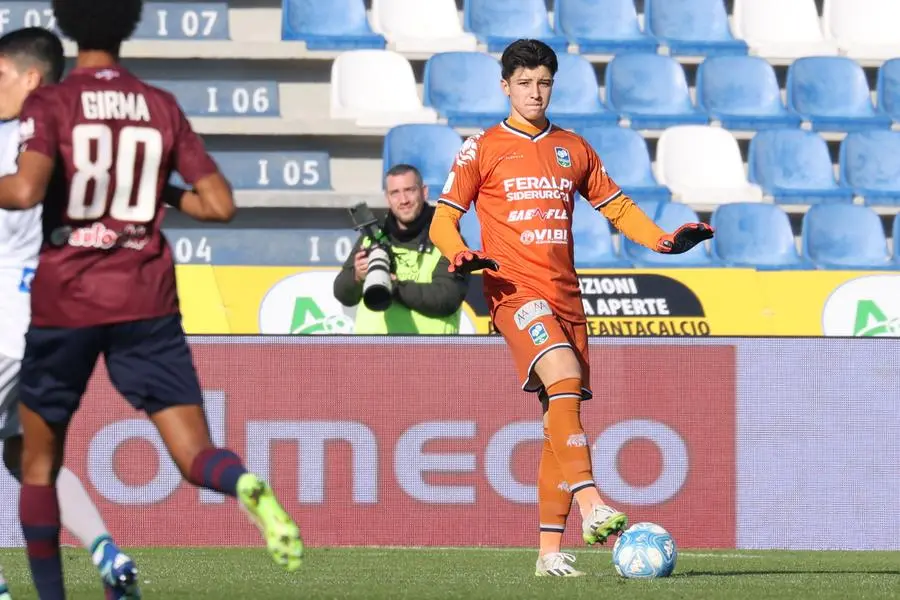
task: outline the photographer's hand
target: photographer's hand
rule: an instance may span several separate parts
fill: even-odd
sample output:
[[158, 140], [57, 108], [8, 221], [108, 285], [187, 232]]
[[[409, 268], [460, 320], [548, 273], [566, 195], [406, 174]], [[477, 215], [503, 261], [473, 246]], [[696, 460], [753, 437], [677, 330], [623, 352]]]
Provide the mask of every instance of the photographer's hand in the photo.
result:
[[367, 253], [365, 250], [361, 250], [355, 255], [354, 264], [354, 272], [356, 281], [360, 283], [364, 281], [368, 271], [368, 264]]

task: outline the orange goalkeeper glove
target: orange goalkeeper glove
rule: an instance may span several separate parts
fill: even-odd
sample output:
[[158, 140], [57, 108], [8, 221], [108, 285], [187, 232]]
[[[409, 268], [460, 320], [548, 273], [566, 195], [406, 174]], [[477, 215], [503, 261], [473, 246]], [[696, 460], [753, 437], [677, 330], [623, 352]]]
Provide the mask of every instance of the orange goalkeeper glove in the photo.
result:
[[462, 274], [466, 274], [483, 269], [499, 270], [499, 265], [495, 260], [488, 258], [483, 252], [469, 250], [465, 250], [457, 253], [451, 262], [448, 271]]
[[660, 238], [657, 243], [656, 251], [660, 253], [669, 254], [680, 254], [688, 251], [698, 244], [713, 237], [714, 233], [713, 228], [704, 223], [689, 223], [678, 228], [674, 233], [665, 235]]

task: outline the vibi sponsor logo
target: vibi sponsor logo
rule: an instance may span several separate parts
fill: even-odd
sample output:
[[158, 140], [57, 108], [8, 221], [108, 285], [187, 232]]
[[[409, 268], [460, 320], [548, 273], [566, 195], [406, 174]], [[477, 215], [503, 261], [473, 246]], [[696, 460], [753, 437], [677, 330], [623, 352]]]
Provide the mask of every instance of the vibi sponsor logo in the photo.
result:
[[503, 180], [503, 184], [507, 201], [535, 200], [558, 199], [570, 203], [574, 188], [574, 183], [571, 179], [551, 177], [518, 177]]
[[511, 211], [508, 216], [508, 222], [514, 222], [529, 221], [536, 218], [544, 221], [557, 220], [568, 221], [568, 211], [564, 209], [550, 208], [545, 211], [538, 208], [531, 208], [533, 209], [515, 210]]
[[838, 287], [827, 300], [823, 312], [823, 333], [827, 336], [879, 337], [900, 337], [900, 275], [874, 275], [853, 279]]
[[568, 229], [534, 229], [522, 232], [520, 236], [520, 242], [525, 245], [538, 244], [564, 244], [568, 243], [569, 235]]
[[79, 248], [90, 248], [107, 250], [117, 247], [121, 247], [140, 251], [149, 243], [150, 239], [146, 226], [127, 224], [121, 232], [110, 229], [102, 223], [96, 222], [89, 227], [75, 228], [67, 226], [57, 228], [51, 232], [50, 243], [55, 246], [60, 247], [66, 245]]

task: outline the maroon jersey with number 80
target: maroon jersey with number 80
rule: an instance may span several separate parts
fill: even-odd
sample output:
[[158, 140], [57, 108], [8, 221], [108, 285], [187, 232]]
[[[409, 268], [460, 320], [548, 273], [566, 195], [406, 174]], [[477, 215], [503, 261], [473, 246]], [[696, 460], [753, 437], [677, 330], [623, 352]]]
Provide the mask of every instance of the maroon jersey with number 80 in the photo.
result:
[[56, 171], [43, 204], [43, 243], [32, 287], [32, 324], [39, 327], [82, 327], [140, 320], [176, 314], [179, 310], [172, 252], [160, 229], [164, 214], [161, 191], [175, 169], [189, 185], [218, 170], [172, 95], [148, 85], [120, 67], [97, 69], [75, 69], [63, 83], [38, 89], [28, 97], [21, 114], [21, 151], [38, 152], [56, 160]]

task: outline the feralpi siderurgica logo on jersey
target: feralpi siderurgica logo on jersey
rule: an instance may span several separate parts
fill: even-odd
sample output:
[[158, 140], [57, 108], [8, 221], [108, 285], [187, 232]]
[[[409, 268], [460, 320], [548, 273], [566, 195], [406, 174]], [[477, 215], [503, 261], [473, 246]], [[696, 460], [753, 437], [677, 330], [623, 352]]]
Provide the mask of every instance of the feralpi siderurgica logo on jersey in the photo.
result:
[[823, 333], [827, 336], [879, 337], [900, 337], [900, 275], [873, 275], [854, 279], [843, 284], [836, 289], [827, 300], [823, 312]]

